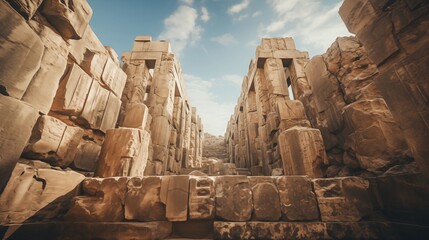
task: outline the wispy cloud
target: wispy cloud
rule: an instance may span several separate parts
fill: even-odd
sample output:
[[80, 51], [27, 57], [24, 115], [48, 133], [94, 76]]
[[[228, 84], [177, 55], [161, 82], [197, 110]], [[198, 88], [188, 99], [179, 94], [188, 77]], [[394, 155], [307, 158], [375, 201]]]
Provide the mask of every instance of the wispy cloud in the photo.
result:
[[221, 135], [225, 134], [227, 122], [229, 121], [230, 115], [233, 111], [235, 104], [234, 102], [219, 102], [216, 98], [216, 96], [213, 90], [213, 81], [205, 80], [200, 77], [188, 74], [184, 74], [185, 83], [187, 88], [187, 90], [192, 106], [197, 107], [197, 111], [201, 118], [204, 125], [204, 131], [213, 134], [217, 135]]
[[204, 22], [206, 22], [210, 20], [210, 16], [207, 8], [205, 7], [201, 7], [201, 20]]
[[185, 5], [181, 5], [171, 15], [164, 20], [164, 28], [159, 37], [161, 39], [166, 39], [170, 41], [173, 51], [179, 56], [188, 44], [193, 44], [201, 38], [202, 28], [195, 23], [198, 17], [197, 11], [193, 8]]
[[255, 11], [252, 15], [252, 17], [255, 17], [261, 15], [261, 12], [259, 11]]
[[226, 74], [221, 77], [222, 80], [229, 82], [240, 87], [241, 87], [243, 79], [243, 76], [238, 75], [234, 74]]
[[248, 7], [250, 2], [250, 0], [243, 0], [243, 1], [237, 4], [233, 5], [228, 9], [228, 13], [231, 15], [240, 13], [242, 11]]
[[194, 1], [195, 0], [179, 0], [179, 3], [186, 5], [190, 5], [189, 6], [193, 5]]
[[301, 1], [297, 0], [266, 0], [275, 15], [271, 22], [264, 26], [261, 26], [260, 37], [292, 37], [302, 43], [304, 49], [315, 49], [321, 53], [325, 51], [330, 46], [337, 36], [350, 35], [340, 18], [338, 14], [338, 10], [342, 3], [341, 1], [334, 5], [328, 4], [324, 1], [316, 0]]
[[225, 34], [214, 37], [210, 39], [210, 40], [218, 43], [224, 45], [230, 45], [238, 43], [237, 39], [232, 35], [228, 33], [225, 33]]

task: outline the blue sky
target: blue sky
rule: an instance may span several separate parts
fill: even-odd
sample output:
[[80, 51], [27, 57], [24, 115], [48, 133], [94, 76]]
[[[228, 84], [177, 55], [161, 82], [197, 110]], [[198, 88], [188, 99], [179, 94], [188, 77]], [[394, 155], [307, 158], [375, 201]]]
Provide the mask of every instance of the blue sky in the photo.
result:
[[223, 135], [228, 121], [240, 93], [242, 77], [247, 73], [250, 60], [254, 57], [256, 47], [262, 37], [293, 37], [298, 50], [309, 52], [310, 57], [324, 53], [337, 36], [346, 36], [350, 35], [340, 18], [337, 11], [341, 5], [342, 0], [88, 0], [94, 12], [91, 22], [91, 26], [104, 45], [111, 46], [116, 50], [119, 56], [125, 51], [129, 51], [132, 47], [134, 37], [140, 35], [151, 35], [154, 40], [169, 39], [173, 51], [178, 57], [182, 67], [189, 97], [192, 105], [197, 107], [204, 125], [205, 131], [217, 135]]

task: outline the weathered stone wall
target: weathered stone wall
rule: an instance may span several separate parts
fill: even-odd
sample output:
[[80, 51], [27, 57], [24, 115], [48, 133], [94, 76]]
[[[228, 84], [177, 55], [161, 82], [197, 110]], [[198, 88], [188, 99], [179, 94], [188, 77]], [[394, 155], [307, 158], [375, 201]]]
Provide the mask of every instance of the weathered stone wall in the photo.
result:
[[137, 37], [132, 52], [125, 54], [123, 67], [119, 61], [116, 52], [110, 47], [104, 47], [88, 24], [93, 12], [86, 0], [61, 1], [57, 0], [34, 1], [2, 0], [0, 4], [1, 9], [0, 46], [0, 129], [2, 133], [0, 137], [0, 190], [4, 188], [19, 157], [30, 160], [41, 160], [55, 167], [70, 168], [90, 176], [94, 175], [102, 177], [158, 175], [179, 173], [182, 168], [201, 166], [202, 154], [203, 126], [195, 108], [191, 107], [185, 89], [180, 65], [170, 50], [169, 43], [165, 41], [151, 41], [150, 37]]
[[180, 64], [170, 49], [168, 41], [154, 41], [148, 36], [137, 36], [132, 51], [124, 53], [122, 59], [125, 63], [123, 67], [128, 77], [122, 97], [122, 105], [119, 117], [119, 125], [123, 127], [138, 127], [150, 138], [144, 145], [148, 152], [147, 163], [143, 175], [156, 175], [179, 174], [182, 168], [192, 168], [201, 166], [202, 154], [203, 126], [195, 108], [191, 106], [190, 101], [187, 96]]
[[363, 0], [346, 0], [340, 9], [340, 15], [351, 33], [355, 33], [357, 38], [361, 41], [368, 53], [368, 57], [377, 65], [380, 73], [374, 80], [395, 120], [399, 125], [413, 156], [424, 172], [429, 173], [429, 150], [428, 146], [429, 132], [429, 109], [428, 100], [429, 84], [428, 80], [429, 74], [429, 47], [428, 43], [429, 5], [428, 1], [420, 0], [413, 1], [405, 0], [385, 1]]
[[289, 95], [288, 86], [292, 86], [293, 96], [301, 96], [309, 91], [306, 76], [303, 70], [305, 64], [309, 61], [307, 52], [296, 51], [293, 38], [277, 38], [267, 39], [263, 38], [256, 51], [256, 57], [250, 63], [248, 74], [244, 77], [241, 94], [234, 112], [229, 122], [225, 136], [227, 146], [229, 162], [235, 163], [238, 168], [250, 168], [253, 175], [263, 175], [282, 174], [282, 169], [286, 175], [308, 175], [314, 177], [323, 177], [322, 165], [327, 162], [327, 159], [321, 134], [319, 130], [311, 128], [304, 109], [304, 105], [298, 100], [291, 100]]
[[4, 187], [15, 165], [22, 153], [24, 158], [44, 160], [55, 166], [65, 167], [69, 166], [89, 172], [94, 170], [105, 131], [110, 128], [114, 128], [120, 105], [120, 97], [127, 76], [120, 68], [118, 60], [114, 58], [114, 50], [103, 46], [92, 31], [88, 24], [92, 15], [92, 9], [85, 0], [63, 1], [50, 0], [42, 1], [31, 1], [9, 0], [0, 2], [2, 24], [0, 28], [0, 88], [1, 98], [0, 102], [1, 122], [0, 153], [1, 177], [0, 190]]
[[358, 174], [375, 175], [382, 174], [394, 166], [399, 165], [403, 167], [413, 161], [400, 129], [393, 118], [374, 80], [379, 74], [376, 66], [368, 57], [367, 53], [361, 43], [354, 37], [339, 37], [323, 55], [313, 57], [305, 67], [305, 71], [310, 89], [307, 93], [299, 97], [304, 104], [308, 116], [312, 125], [321, 131], [327, 152], [329, 161], [325, 167], [327, 177], [354, 175]]
[[[311, 178], [304, 176], [223, 176], [211, 177], [202, 174], [196, 175], [130, 177], [85, 178], [80, 185], [82, 191], [76, 197], [76, 182], [82, 182], [83, 176], [76, 173], [52, 169], [45, 163], [30, 161], [34, 165], [18, 164], [15, 169], [11, 183], [0, 198], [0, 229], [10, 229], [2, 232], [14, 236], [21, 233], [36, 232], [49, 226], [56, 225], [62, 230], [48, 230], [51, 236], [70, 234], [69, 228], [76, 228], [88, 234], [83, 236], [105, 236], [107, 231], [113, 236], [135, 236], [139, 233], [156, 234], [163, 238], [176, 234], [181, 237], [226, 239], [237, 238], [241, 239], [258, 238], [283, 239], [287, 237], [295, 239], [334, 239], [355, 238], [360, 239], [401, 238], [411, 231], [427, 231], [426, 227], [414, 225], [427, 223], [429, 191], [427, 179], [421, 174], [382, 176], [371, 178], [353, 177], [331, 178]], [[40, 178], [49, 181], [42, 195], [39, 191], [43, 184], [40, 180], [33, 178], [34, 172], [38, 172]], [[37, 202], [31, 209], [19, 207], [31, 201]], [[14, 223], [20, 223], [27, 220], [15, 233]], [[405, 195], [399, 186], [407, 186]], [[110, 229], [99, 229], [101, 223]], [[23, 197], [18, 197], [17, 192], [21, 192]], [[51, 221], [43, 224], [39, 222], [47, 220]], [[58, 195], [62, 197], [52, 202]], [[142, 228], [151, 228], [144, 232]], [[53, 180], [57, 184], [49, 184]]]
[[[309, 60], [307, 56], [291, 47], [293, 39], [263, 39], [261, 45], [257, 48], [256, 57], [251, 63], [248, 75], [244, 79], [241, 93], [238, 104], [228, 126], [226, 137], [229, 161], [234, 163], [240, 168], [250, 168], [253, 175], [293, 175], [306, 174], [310, 176], [327, 177], [358, 175], [375, 176], [390, 171], [416, 171], [412, 156], [399, 126], [395, 121], [375, 81], [379, 74], [377, 67], [368, 57], [363, 45], [354, 37], [339, 37], [323, 55], [316, 56]], [[294, 100], [289, 100], [288, 86], [293, 93]], [[282, 48], [282, 42], [289, 42], [289, 47]]]

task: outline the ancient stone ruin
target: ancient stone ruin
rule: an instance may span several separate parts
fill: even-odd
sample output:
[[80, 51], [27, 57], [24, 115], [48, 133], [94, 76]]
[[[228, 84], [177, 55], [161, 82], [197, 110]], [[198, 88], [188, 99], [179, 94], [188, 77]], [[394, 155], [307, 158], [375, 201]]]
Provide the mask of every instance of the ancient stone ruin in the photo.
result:
[[93, 12], [86, 0], [0, 0], [0, 235], [2, 239], [347, 239], [426, 239], [429, 233], [429, 34], [429, 2], [422, 0], [344, 0], [339, 13], [347, 27], [356, 36], [338, 37], [325, 53], [310, 59], [308, 53], [297, 49], [292, 38], [263, 38], [244, 78], [236, 107], [230, 119], [224, 136], [214, 136], [204, 132], [202, 121], [187, 94], [180, 64], [166, 40], [155, 41], [149, 36], [136, 36], [129, 52], [122, 53], [120, 61], [115, 50], [102, 44], [89, 25]]

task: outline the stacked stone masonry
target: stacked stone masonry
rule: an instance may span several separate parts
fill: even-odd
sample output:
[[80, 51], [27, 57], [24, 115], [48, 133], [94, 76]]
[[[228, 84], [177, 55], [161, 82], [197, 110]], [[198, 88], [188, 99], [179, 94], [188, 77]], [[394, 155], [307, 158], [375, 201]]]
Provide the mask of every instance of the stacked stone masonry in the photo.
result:
[[137, 37], [132, 52], [125, 54], [123, 67], [112, 47], [103, 46], [89, 25], [93, 11], [86, 0], [61, 1], [57, 0], [34, 1], [4, 0], [0, 3], [2, 24], [0, 30], [1, 45], [0, 50], [0, 111], [2, 116], [1, 123], [0, 151], [1, 191], [5, 186], [19, 157], [30, 160], [41, 160], [55, 167], [71, 168], [88, 176], [96, 175], [102, 177], [177, 174], [184, 168], [201, 166], [203, 133], [201, 119], [192, 107], [186, 94], [180, 65], [171, 52], [167, 41], [156, 42], [145, 36]]
[[263, 38], [244, 78], [238, 100], [224, 137], [204, 134], [202, 121], [187, 95], [180, 64], [167, 41], [152, 41], [151, 36], [137, 36], [130, 52], [123, 53], [120, 62], [115, 50], [102, 44], [89, 25], [93, 11], [86, 0], [0, 0], [0, 238], [5, 239], [162, 239], [168, 238], [229, 239], [418, 239], [429, 234], [429, 195], [428, 108], [429, 2], [422, 0], [345, 0], [339, 13], [353, 37], [339, 37], [324, 54], [310, 58], [308, 53], [297, 50], [293, 38]]
[[[369, 59], [363, 45], [354, 37], [338, 37], [325, 54], [308, 59], [308, 55], [294, 49], [293, 40], [289, 38], [263, 39], [257, 50], [255, 59], [251, 61], [248, 75], [244, 77], [242, 89], [238, 104], [227, 128], [226, 137], [229, 162], [235, 163], [237, 167], [250, 168], [253, 175], [297, 175], [304, 174], [315, 177], [328, 177], [358, 175], [374, 176], [383, 174], [391, 169], [405, 168], [413, 164], [413, 156], [402, 133], [399, 125], [394, 119], [374, 80], [379, 74], [376, 65]], [[292, 93], [295, 100], [290, 100]]]
[[[221, 176], [212, 177], [201, 175], [91, 178], [85, 178], [76, 172], [50, 168], [49, 164], [37, 160], [17, 164], [10, 181], [0, 199], [0, 229], [9, 236], [16, 237], [37, 231], [33, 227], [40, 229], [56, 226], [60, 229], [46, 232], [42, 236], [57, 237], [71, 232], [66, 228], [78, 229], [83, 236], [108, 236], [102, 231], [107, 231], [113, 236], [121, 236], [128, 239], [126, 235], [117, 235], [126, 229], [126, 234], [145, 237], [155, 234], [161, 239], [168, 237], [193, 238], [238, 239], [258, 238], [281, 239], [287, 238], [298, 239], [338, 239], [351, 238], [355, 239], [402, 238], [408, 235], [410, 226], [419, 231], [427, 231], [427, 227], [412, 224], [424, 222], [429, 212], [427, 202], [429, 195], [427, 179], [421, 174], [371, 177], [311, 178], [304, 176]], [[396, 187], [407, 187], [407, 198], [401, 197], [402, 191]], [[398, 218], [408, 217], [406, 224], [397, 222]], [[32, 203], [37, 202], [31, 209], [21, 207]], [[103, 230], [102, 225], [110, 228]], [[36, 171], [38, 178], [33, 177]]]

